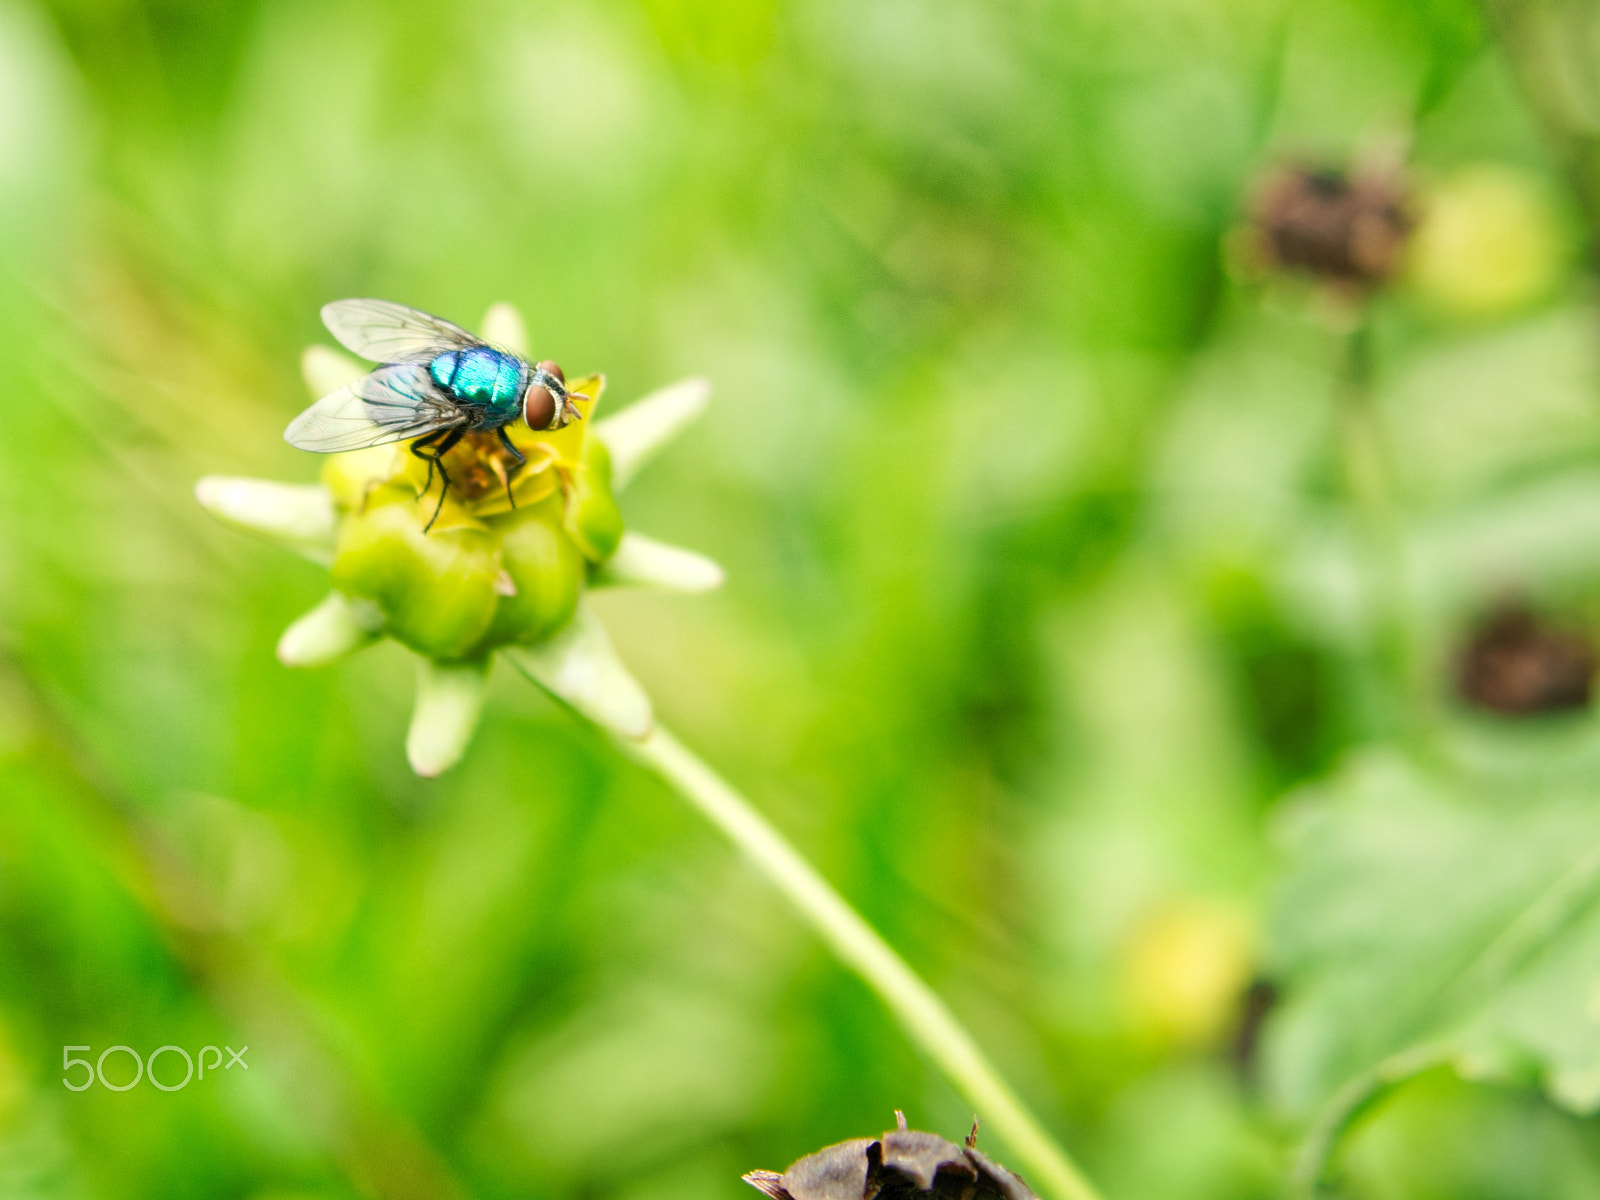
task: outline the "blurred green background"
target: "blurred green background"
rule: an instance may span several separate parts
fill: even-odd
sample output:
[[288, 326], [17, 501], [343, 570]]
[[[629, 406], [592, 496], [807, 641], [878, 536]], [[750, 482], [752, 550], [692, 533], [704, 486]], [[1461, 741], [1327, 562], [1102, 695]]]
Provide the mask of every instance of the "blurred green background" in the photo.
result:
[[[506, 670], [466, 761], [438, 782], [413, 778], [402, 754], [414, 666], [392, 643], [317, 673], [279, 667], [273, 643], [327, 588], [317, 568], [216, 525], [191, 499], [202, 473], [314, 480], [321, 461], [282, 444], [321, 303], [346, 295], [390, 297], [469, 324], [498, 299], [523, 309], [539, 356], [608, 374], [611, 409], [688, 373], [715, 381], [713, 408], [622, 499], [629, 525], [716, 556], [730, 581], [710, 598], [608, 593], [596, 605], [667, 723], [749, 793], [940, 992], [1113, 1200], [1279, 1196], [1306, 1116], [1347, 1070], [1304, 1049], [1337, 1023], [1298, 993], [1269, 916], [1315, 889], [1281, 892], [1284, 797], [1372, 755], [1428, 755], [1455, 779], [1600, 783], [1600, 730], [1587, 712], [1519, 720], [1472, 713], [1450, 695], [1451, 658], [1483, 611], [1513, 595], [1584, 631], [1600, 619], [1600, 334], [1585, 183], [1596, 25], [1586, 3], [1540, 4], [1573, 28], [1513, 46], [1466, 0], [1145, 0], [1119, 5], [958, 0], [628, 0], [415, 4], [352, 0], [2, 0], [0, 20], [0, 1197], [749, 1197], [738, 1175], [892, 1123], [961, 1134], [972, 1116], [864, 989], [681, 802]], [[1227, 251], [1261, 169], [1290, 155], [1346, 165], [1384, 144], [1405, 144], [1423, 223], [1403, 277], [1373, 304], [1374, 410], [1391, 465], [1389, 525], [1375, 535], [1348, 498], [1338, 413], [1345, 338], [1310, 288], [1260, 282]], [[1443, 1070], [1403, 1088], [1348, 1139], [1342, 1187], [1357, 1197], [1600, 1196], [1600, 1136], [1574, 1083], [1562, 1108], [1525, 1079], [1471, 1084]], [[173, 1092], [63, 1088], [61, 1047], [249, 1045], [248, 1064]], [[1348, 907], [1347, 948], [1453, 902], [1439, 893]], [[1263, 1056], [1245, 1011], [1252, 980], [1278, 984]], [[1384, 632], [1384, 551], [1405, 563]], [[1357, 1022], [1388, 1004], [1382, 988], [1343, 1002]]]

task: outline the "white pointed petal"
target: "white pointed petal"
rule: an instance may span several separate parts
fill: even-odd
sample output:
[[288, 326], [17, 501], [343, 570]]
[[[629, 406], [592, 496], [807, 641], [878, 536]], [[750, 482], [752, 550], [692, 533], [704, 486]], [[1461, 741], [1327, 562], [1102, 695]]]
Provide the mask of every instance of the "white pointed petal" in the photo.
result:
[[581, 602], [573, 619], [563, 631], [542, 645], [509, 647], [503, 651], [509, 661], [545, 689], [600, 726], [624, 738], [639, 741], [653, 729], [653, 714], [648, 696], [619, 660], [598, 618]]
[[407, 739], [407, 755], [413, 770], [422, 777], [436, 777], [459, 761], [473, 736], [481, 711], [487, 687], [488, 662], [443, 664], [427, 659], [419, 659], [416, 705]]
[[328, 664], [370, 644], [377, 638], [384, 622], [381, 612], [369, 601], [350, 598], [333, 591], [323, 602], [290, 625], [277, 644], [277, 657], [287, 667], [315, 667]]
[[605, 563], [594, 580], [594, 586], [649, 586], [687, 593], [705, 592], [721, 586], [726, 577], [719, 564], [704, 555], [629, 531], [625, 532], [615, 552]]
[[484, 339], [522, 356], [529, 355], [529, 342], [524, 321], [519, 311], [509, 303], [501, 302], [491, 306], [485, 316], [480, 332]]
[[325, 566], [332, 563], [334, 555], [337, 516], [331, 495], [321, 485], [297, 485], [250, 478], [207, 476], [196, 482], [195, 493], [198, 502], [222, 522], [270, 538]]
[[301, 363], [302, 375], [313, 398], [318, 399], [340, 389], [369, 372], [370, 367], [347, 355], [321, 345], [311, 345], [303, 352]]
[[681, 381], [650, 394], [620, 412], [596, 422], [592, 432], [605, 443], [612, 462], [612, 485], [617, 489], [623, 487], [662, 446], [704, 410], [711, 393], [710, 381], [697, 377]]

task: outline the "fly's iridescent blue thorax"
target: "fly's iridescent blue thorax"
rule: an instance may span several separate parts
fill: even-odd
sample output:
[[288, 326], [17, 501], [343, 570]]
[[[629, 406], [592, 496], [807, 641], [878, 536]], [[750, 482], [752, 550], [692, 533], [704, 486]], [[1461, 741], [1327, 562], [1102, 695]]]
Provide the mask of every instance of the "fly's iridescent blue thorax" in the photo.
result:
[[531, 375], [531, 369], [517, 357], [483, 346], [443, 352], [428, 363], [428, 372], [434, 381], [479, 418], [475, 425], [492, 428], [507, 423], [519, 415], [521, 402]]

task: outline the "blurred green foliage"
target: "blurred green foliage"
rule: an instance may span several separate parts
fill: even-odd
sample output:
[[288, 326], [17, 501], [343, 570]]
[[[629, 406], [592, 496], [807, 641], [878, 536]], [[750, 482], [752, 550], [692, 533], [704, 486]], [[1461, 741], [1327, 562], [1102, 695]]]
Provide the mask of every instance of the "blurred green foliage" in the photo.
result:
[[[296, 362], [329, 298], [380, 295], [471, 323], [495, 299], [523, 309], [539, 356], [609, 374], [608, 404], [693, 372], [716, 381], [712, 413], [623, 498], [628, 522], [718, 557], [731, 581], [713, 598], [607, 594], [596, 605], [665, 719], [748, 791], [939, 990], [1114, 1200], [1277, 1196], [1308, 1116], [1352, 1073], [1437, 1027], [1440, 979], [1591, 857], [1600, 737], [1592, 714], [1517, 720], [1470, 713], [1449, 696], [1453, 657], [1479, 615], [1507, 595], [1600, 627], [1600, 326], [1571, 137], [1467, 0], [1140, 0], [1132, 5], [810, 0], [381, 4], [371, 0], [3, 0], [0, 13], [0, 360], [0, 1197], [744, 1196], [738, 1174], [885, 1127], [894, 1107], [949, 1137], [972, 1117], [853, 979], [711, 833], [589, 730], [502, 672], [468, 759], [439, 782], [411, 777], [402, 752], [413, 664], [392, 644], [322, 672], [288, 672], [272, 656], [280, 629], [323, 597], [321, 572], [214, 525], [189, 496], [203, 472], [313, 480], [321, 463], [280, 441], [304, 397]], [[1392, 475], [1386, 527], [1351, 505], [1341, 431], [1343, 340], [1306, 294], [1231, 270], [1226, 245], [1259, 170], [1286, 155], [1345, 163], [1398, 134], [1420, 191], [1454, 219], [1416, 242], [1425, 260], [1373, 305], [1373, 416]], [[1426, 1073], [1362, 1117], [1339, 1158], [1351, 1196], [1582, 1196], [1600, 1189], [1593, 1086], [1540, 1090], [1549, 1070], [1523, 1060], [1488, 1083]], [[61, 1086], [61, 1047], [249, 1045], [249, 1064], [169, 1092]], [[1580, 879], [1554, 926], [1550, 991], [1520, 997], [1517, 1020], [1590, 1044], [1595, 983]], [[1285, 998], [1258, 1040], [1237, 1027], [1245, 986], [1269, 970]], [[1349, 781], [1390, 762], [1389, 791]]]

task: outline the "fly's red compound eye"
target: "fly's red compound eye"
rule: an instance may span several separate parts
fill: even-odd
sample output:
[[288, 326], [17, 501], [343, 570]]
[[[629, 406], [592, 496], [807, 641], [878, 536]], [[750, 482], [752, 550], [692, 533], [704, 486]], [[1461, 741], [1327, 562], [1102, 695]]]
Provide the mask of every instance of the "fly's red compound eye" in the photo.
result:
[[554, 377], [564, 385], [565, 379], [564, 373], [559, 365], [553, 361], [548, 360], [537, 363], [537, 370]]
[[552, 392], [545, 386], [536, 383], [529, 386], [523, 399], [524, 418], [530, 429], [541, 430], [550, 428], [557, 414], [557, 402]]

